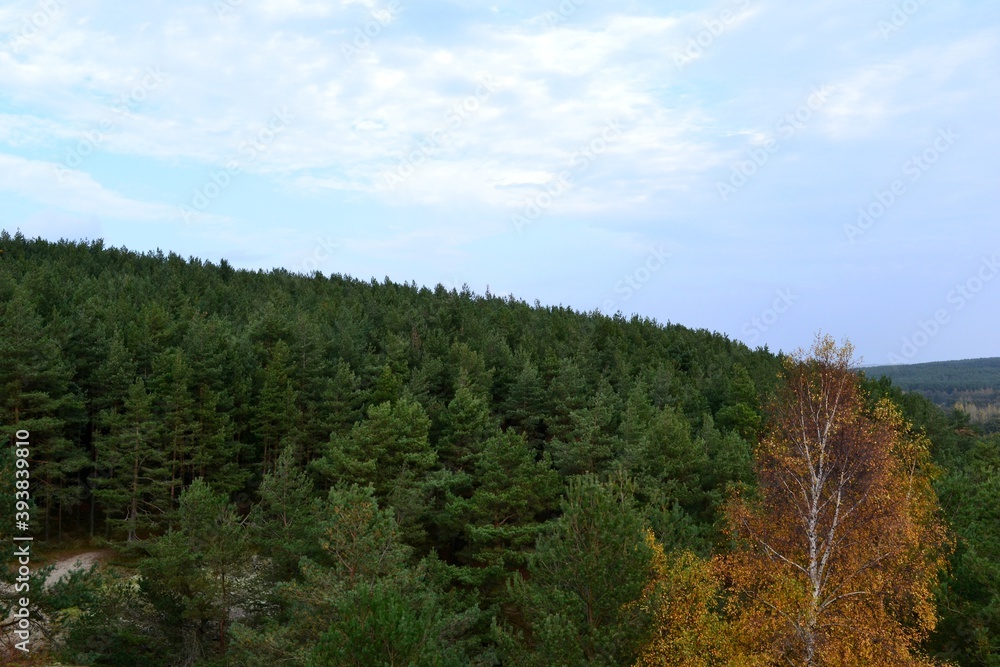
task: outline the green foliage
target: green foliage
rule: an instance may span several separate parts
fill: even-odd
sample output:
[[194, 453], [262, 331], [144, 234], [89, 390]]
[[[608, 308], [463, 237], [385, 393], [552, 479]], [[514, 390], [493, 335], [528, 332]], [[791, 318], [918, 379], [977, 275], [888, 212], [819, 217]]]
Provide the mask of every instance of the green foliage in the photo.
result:
[[939, 490], [958, 540], [950, 571], [942, 586], [941, 597], [942, 607], [947, 610], [931, 643], [940, 656], [964, 664], [994, 667], [1000, 665], [1000, 437], [995, 436], [990, 440], [980, 441], [970, 451], [965, 465], [948, 473], [939, 483]]
[[[411, 549], [400, 542], [398, 526], [390, 510], [380, 508], [371, 488], [353, 485], [333, 487], [325, 500], [314, 508], [308, 526], [301, 526], [303, 532], [313, 535], [314, 544], [299, 561], [297, 576], [276, 587], [276, 608], [265, 611], [260, 622], [236, 629], [238, 652], [255, 656], [248, 664], [270, 664], [274, 661], [288, 660], [301, 665], [336, 617], [344, 612], [346, 602], [358, 588], [370, 589], [381, 582], [394, 581], [406, 571]], [[274, 623], [276, 616], [286, 623]], [[258, 539], [267, 539], [262, 532]]]
[[[93, 578], [93, 602], [79, 602], [79, 629], [122, 618], [122, 655], [131, 627], [145, 627], [164, 663], [303, 664], [324, 636], [328, 655], [336, 637], [387, 636], [417, 663], [430, 655], [401, 647], [435, 646], [433, 653], [489, 664], [497, 648], [489, 624], [496, 617], [509, 650], [535, 663], [567, 664], [600, 654], [626, 660], [628, 643], [601, 634], [609, 627], [633, 628], [632, 620], [601, 621], [604, 631], [580, 622], [580, 593], [567, 592], [573, 580], [596, 576], [571, 550], [568, 527], [585, 515], [579, 499], [559, 505], [563, 490], [584, 496], [579, 475], [607, 491], [629, 483], [629, 493], [615, 492], [615, 513], [652, 528], [664, 547], [708, 556], [728, 548], [718, 529], [720, 504], [734, 487], [752, 494], [755, 480], [751, 453], [765, 431], [761, 407], [775, 391], [781, 359], [764, 348], [753, 350], [722, 335], [642, 318], [611, 317], [469, 292], [373, 280], [244, 270], [160, 252], [139, 254], [94, 243], [32, 241], [0, 232], [0, 441], [6, 444], [18, 424], [33, 433], [32, 467], [36, 537], [95, 532], [149, 551], [136, 606], [150, 611], [132, 619], [112, 594], [107, 619], [96, 611], [107, 584]], [[942, 589], [942, 617], [934, 648], [960, 664], [988, 664], [996, 655], [996, 536], [990, 451], [966, 414], [942, 411], [918, 394], [866, 379], [872, 402], [887, 395], [930, 440], [941, 475], [937, 483], [958, 544]], [[365, 589], [347, 587], [342, 562], [347, 502], [368, 506], [369, 515], [350, 519], [379, 537], [391, 565], [369, 578]], [[633, 584], [614, 578], [637, 569], [609, 566], [609, 601]], [[611, 536], [616, 520], [602, 519], [577, 534]], [[519, 572], [519, 605], [506, 598], [505, 582]], [[344, 610], [354, 604], [372, 612], [352, 627]], [[102, 647], [82, 648], [78, 662], [105, 660]], [[418, 624], [438, 629], [418, 637]]]
[[436, 455], [428, 441], [429, 420], [421, 405], [412, 399], [404, 398], [395, 402], [386, 402], [370, 407], [365, 420], [357, 423], [346, 437], [333, 436], [326, 455], [315, 467], [337, 483], [371, 484], [379, 498], [386, 498], [402, 485], [411, 484], [436, 463]]
[[499, 428], [489, 411], [489, 397], [482, 391], [469, 386], [467, 381], [463, 380], [455, 393], [455, 397], [449, 402], [444, 416], [443, 432], [438, 445], [438, 456], [443, 466], [453, 469], [463, 470], [468, 466], [470, 458], [481, 450], [485, 441], [498, 432]]
[[[556, 434], [546, 448], [551, 452], [554, 464], [563, 476], [568, 476], [592, 473], [598, 474], [604, 472], [619, 446], [619, 442], [616, 436], [617, 416], [620, 411], [620, 402], [611, 387], [603, 382], [588, 405], [572, 409], [560, 420], [564, 423], [556, 429]], [[574, 377], [574, 385], [582, 380]]]
[[564, 513], [539, 537], [535, 553], [529, 558], [527, 579], [517, 573], [510, 584], [510, 596], [518, 610], [524, 631], [507, 624], [497, 629], [497, 636], [508, 660], [517, 665], [627, 665], [636, 658], [646, 621], [636, 604], [650, 575], [652, 551], [645, 538], [642, 516], [635, 508], [627, 482], [607, 486], [591, 476], [572, 478], [562, 508]]
[[95, 567], [89, 570], [75, 570], [50, 588], [49, 594], [60, 610], [54, 615], [58, 620], [60, 640], [55, 653], [65, 662], [78, 665], [102, 665], [118, 667], [136, 667], [157, 664], [170, 648], [168, 639], [158, 626], [155, 609], [143, 595], [136, 580], [110, 571], [101, 571]]
[[443, 618], [435, 597], [423, 591], [400, 587], [399, 582], [391, 581], [351, 589], [334, 608], [334, 620], [311, 653], [306, 664], [312, 667], [391, 667], [395, 665], [411, 665], [415, 667], [433, 667], [460, 666], [466, 664], [454, 650], [450, 650], [441, 637]]
[[95, 467], [98, 473], [93, 494], [109, 513], [108, 525], [124, 527], [129, 542], [138, 539], [137, 530], [146, 532], [159, 526], [159, 520], [169, 509], [168, 488], [169, 475], [156, 433], [157, 426], [153, 416], [152, 402], [141, 379], [137, 379], [128, 389], [124, 403], [120, 410], [110, 409], [102, 413], [99, 423], [105, 428], [95, 438]]
[[555, 509], [562, 486], [548, 456], [537, 459], [534, 451], [529, 448], [523, 436], [512, 435], [509, 431], [491, 438], [473, 459], [475, 484], [469, 497], [450, 496], [445, 514], [461, 535], [463, 547], [459, 554], [459, 562], [470, 567], [465, 573], [466, 579], [475, 582], [482, 592], [495, 596], [510, 571], [524, 566], [526, 555], [534, 544], [542, 524], [541, 519]]
[[[233, 506], [198, 477], [182, 494], [176, 528], [148, 545], [150, 556], [142, 561], [140, 568], [144, 592], [175, 631], [174, 641], [182, 644], [188, 663], [203, 659], [213, 650], [223, 654], [227, 650], [228, 628], [233, 610], [248, 596], [243, 580], [246, 576], [249, 557], [246, 532]], [[215, 639], [216, 647], [209, 647], [209, 635]]]
[[436, 464], [437, 458], [428, 438], [431, 423], [422, 406], [414, 400], [405, 396], [394, 402], [386, 402], [370, 407], [365, 420], [358, 422], [347, 436], [332, 435], [324, 457], [314, 462], [313, 469], [320, 473], [328, 482], [370, 485], [379, 499], [395, 508], [397, 517], [411, 542], [422, 542], [425, 531], [421, 519], [430, 501], [425, 487], [426, 475]]
[[273, 472], [266, 474], [258, 490], [260, 501], [254, 508], [250, 520], [253, 530], [252, 538], [258, 551], [270, 561], [274, 580], [285, 581], [293, 578], [298, 572], [299, 561], [303, 557], [317, 557], [319, 549], [320, 526], [318, 521], [319, 501], [315, 496], [312, 483], [304, 472], [295, 463], [294, 449], [288, 445], [278, 458]]
[[412, 550], [400, 541], [400, 531], [391, 509], [381, 509], [371, 487], [338, 486], [330, 490], [327, 500], [316, 510], [318, 552], [315, 559], [303, 557], [300, 564], [301, 577], [279, 587], [279, 613], [289, 621], [282, 625], [266, 620], [256, 631], [246, 626], [236, 628], [236, 654], [245, 665], [272, 664], [274, 660], [315, 665], [459, 665], [470, 664], [459, 639], [476, 615], [473, 610], [458, 605], [438, 586], [423, 562], [414, 567], [409, 563]]
[[299, 414], [296, 407], [298, 396], [291, 382], [290, 353], [288, 345], [280, 339], [271, 350], [269, 360], [262, 373], [263, 377], [258, 406], [254, 415], [254, 433], [260, 440], [262, 447], [261, 455], [266, 471], [271, 469], [278, 454], [286, 445], [295, 441], [296, 422]]
[[71, 439], [74, 427], [82, 417], [82, 402], [71, 386], [71, 368], [64, 362], [56, 339], [49, 332], [35, 306], [30, 300], [27, 287], [21, 284], [8, 299], [0, 302], [0, 430], [7, 438], [20, 428], [29, 431], [32, 437], [32, 477], [34, 481], [34, 495], [43, 511], [46, 539], [50, 532], [50, 520], [55, 512], [61, 534], [62, 509], [76, 506], [82, 498], [82, 489], [76, 477], [87, 466], [87, 457]]

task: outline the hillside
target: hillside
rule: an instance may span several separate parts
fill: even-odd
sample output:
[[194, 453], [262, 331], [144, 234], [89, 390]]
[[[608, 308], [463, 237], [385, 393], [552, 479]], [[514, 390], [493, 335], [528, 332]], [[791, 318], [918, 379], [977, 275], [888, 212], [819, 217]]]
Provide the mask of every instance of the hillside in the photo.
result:
[[946, 410], [957, 408], [969, 414], [973, 422], [983, 425], [988, 432], [1000, 432], [1000, 358], [975, 359], [903, 365], [867, 367], [863, 369], [868, 376], [875, 378], [885, 375], [897, 386], [906, 391], [917, 391]]
[[[762, 444], [786, 359], [712, 332], [641, 318], [612, 317], [468, 292], [357, 278], [243, 270], [161, 252], [142, 254], [91, 243], [33, 241], [2, 233], [0, 248], [0, 507], [15, 507], [13, 434], [30, 432], [31, 524], [37, 549], [53, 549], [67, 540], [119, 550], [114, 569], [75, 575], [32, 596], [34, 618], [62, 661], [81, 664], [166, 665], [381, 664], [378, 652], [390, 644], [401, 665], [549, 665], [558, 657], [566, 664], [634, 664], [641, 651], [652, 652], [647, 602], [667, 577], [703, 602], [702, 624], [722, 651], [742, 651], [720, 632], [723, 586], [710, 564], [737, 548], [728, 528], [727, 499], [755, 496]], [[861, 381], [854, 415], [860, 424], [879, 418], [878, 398], [888, 398], [915, 427], [913, 446], [935, 456], [942, 509], [963, 546], [950, 560], [948, 599], [938, 602], [939, 630], [925, 641], [926, 651], [968, 666], [993, 653], [992, 639], [968, 648], [962, 637], [1000, 633], [1000, 542], [994, 494], [997, 442], [978, 437], [918, 394], [905, 394], [885, 379]], [[0, 626], [16, 605], [6, 591], [0, 595]], [[10, 541], [11, 524], [2, 522], [0, 541]], [[122, 576], [140, 574], [138, 588]]]

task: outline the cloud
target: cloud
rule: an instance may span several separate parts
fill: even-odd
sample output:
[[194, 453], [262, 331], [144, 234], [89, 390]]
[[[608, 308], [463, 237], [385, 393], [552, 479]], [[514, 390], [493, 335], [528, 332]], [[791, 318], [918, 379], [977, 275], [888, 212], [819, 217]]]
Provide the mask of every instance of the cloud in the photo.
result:
[[922, 112], [930, 111], [940, 115], [958, 113], [970, 101], [976, 86], [967, 80], [980, 78], [988, 91], [993, 77], [980, 70], [981, 64], [998, 58], [998, 31], [984, 30], [944, 43], [914, 48], [894, 58], [860, 66], [846, 73], [830, 84], [832, 102], [823, 109], [822, 129], [833, 140], [860, 139], [887, 131], [897, 126], [900, 120]]
[[[864, 140], [889, 131], [909, 115], [957, 108], [985, 95], [994, 76], [976, 65], [996, 56], [996, 29], [905, 50], [889, 50], [874, 29], [858, 30], [857, 23], [873, 26], [877, 12], [851, 2], [849, 12], [867, 12], [852, 23], [826, 4], [819, 9], [732, 0], [702, 10], [670, 12], [637, 4], [611, 10], [588, 5], [553, 26], [538, 5], [492, 12], [461, 9], [460, 29], [444, 41], [433, 36], [438, 27], [428, 16], [406, 9], [355, 46], [356, 31], [388, 4], [375, 0], [322, 3], [305, 0], [266, 0], [260, 3], [232, 2], [234, 11], [221, 20], [207, 3], [180, 3], [160, 7], [155, 21], [98, 19], [67, 3], [63, 15], [17, 54], [0, 47], [0, 84], [10, 105], [0, 117], [0, 139], [13, 153], [70, 144], [109, 116], [119, 122], [99, 148], [108, 155], [136, 156], [204, 172], [222, 166], [264, 127], [276, 108], [287, 107], [294, 114], [286, 129], [242, 169], [273, 181], [285, 195], [356, 195], [378, 203], [474, 211], [479, 218], [504, 221], [568, 169], [573, 185], [547, 209], [552, 216], [599, 216], [611, 213], [671, 217], [694, 199], [713, 195], [714, 169], [728, 168], [750, 143], [773, 134], [775, 120], [799, 103], [810, 84], [830, 83], [831, 100], [814, 119], [820, 144]], [[70, 200], [87, 211], [121, 205], [119, 216], [168, 219], [160, 204], [139, 203], [106, 191], [83, 170]], [[124, 118], [113, 115], [114, 101], [129, 93], [148, 67], [161, 67], [165, 80]], [[810, 47], [822, 29], [838, 30], [852, 49], [868, 50], [845, 66], [840, 58]], [[580, 156], [610, 122], [620, 122], [625, 130], [582, 169]], [[712, 37], [701, 58], [679, 69], [674, 57], [708, 29]], [[768, 70], [778, 57], [785, 69], [762, 87], [750, 72]], [[410, 174], [391, 187], [386, 176], [402, 169]], [[718, 24], [725, 9], [735, 12], [718, 35]], [[358, 49], [349, 59], [341, 52], [344, 43]], [[797, 148], [782, 149], [782, 160], [793, 157]], [[36, 201], [46, 186], [35, 179]]]
[[[244, 16], [230, 22], [182, 5], [144, 33], [127, 34], [68, 20], [52, 28], [49, 38], [11, 61], [0, 80], [13, 94], [32, 99], [45, 126], [18, 119], [18, 141], [39, 143], [71, 138], [108, 115], [107, 101], [123, 94], [150, 62], [163, 69], [167, 80], [102, 146], [102, 151], [220, 165], [266, 120], [273, 107], [287, 105], [296, 114], [286, 133], [246, 169], [310, 189], [350, 189], [394, 202], [441, 205], [478, 199], [483, 205], [503, 205], [511, 199], [493, 184], [513, 183], [525, 172], [558, 173], [603, 124], [616, 117], [635, 119], [636, 140], [623, 139], [606, 167], [628, 165], [637, 183], [680, 177], [680, 163], [694, 169], [716, 162], [710, 142], [697, 138], [696, 109], [675, 113], [649, 92], [650, 81], [676, 76], [665, 45], [674, 38], [679, 22], [671, 17], [612, 15], [599, 24], [562, 25], [553, 29], [521, 24], [505, 29], [483, 24], [469, 26], [470, 38], [447, 48], [392, 34], [396, 23], [387, 24], [352, 63], [341, 57], [339, 46], [364, 16], [344, 12], [352, 2], [334, 6], [320, 3], [270, 0], [253, 11], [293, 17], [333, 17], [337, 20], [308, 31], [286, 31]], [[449, 134], [408, 187], [386, 194], [381, 178], [439, 129]], [[605, 198], [605, 202], [633, 201], [646, 193], [641, 191]], [[497, 84], [494, 94], [482, 96], [482, 82], [487, 76]], [[461, 112], [478, 95], [473, 112]]]
[[248, 7], [260, 12], [269, 19], [302, 18], [313, 18], [330, 16], [335, 10], [331, 2], [310, 2], [303, 0], [265, 0]]
[[78, 170], [66, 169], [62, 164], [28, 159], [13, 155], [0, 153], [0, 189], [7, 191], [48, 206], [56, 202], [60, 209], [78, 215], [139, 221], [180, 220], [180, 214], [177, 207], [131, 199], [105, 188], [88, 174]]

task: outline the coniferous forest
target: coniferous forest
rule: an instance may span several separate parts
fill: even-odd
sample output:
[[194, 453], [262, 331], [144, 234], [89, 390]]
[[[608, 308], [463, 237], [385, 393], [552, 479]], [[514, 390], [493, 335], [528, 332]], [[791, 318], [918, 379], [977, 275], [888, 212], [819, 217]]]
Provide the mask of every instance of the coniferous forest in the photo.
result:
[[[854, 370], [850, 345], [818, 335], [801, 354], [782, 355], [680, 325], [526, 303], [513, 298], [334, 275], [247, 271], [172, 254], [140, 254], [93, 243], [32, 240], [0, 235], [0, 508], [0, 540], [10, 552], [19, 479], [29, 479], [33, 564], [71, 548], [106, 550], [100, 565], [46, 581], [52, 568], [35, 567], [29, 577], [32, 653], [18, 650], [17, 559], [4, 558], [0, 662], [46, 665], [315, 665], [399, 666], [582, 665], [1000, 665], [1000, 434], [985, 435], [960, 411], [945, 412], [925, 398]], [[30, 433], [29, 474], [19, 473], [17, 433]]]
[[938, 405], [946, 409], [957, 408], [969, 414], [973, 422], [980, 424], [986, 433], [1000, 432], [1000, 358], [989, 358], [873, 367], [865, 369], [869, 375], [887, 375], [897, 386], [906, 391], [917, 391]]

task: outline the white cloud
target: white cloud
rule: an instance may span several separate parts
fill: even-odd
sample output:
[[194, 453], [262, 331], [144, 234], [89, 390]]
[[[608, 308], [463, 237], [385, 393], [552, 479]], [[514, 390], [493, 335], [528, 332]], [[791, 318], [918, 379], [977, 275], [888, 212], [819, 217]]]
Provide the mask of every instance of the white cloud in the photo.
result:
[[[523, 172], [551, 173], [563, 169], [572, 154], [611, 118], [651, 116], [656, 120], [641, 127], [642, 143], [623, 141], [614, 149], [640, 178], [656, 178], [677, 159], [691, 166], [712, 162], [710, 146], [691, 138], [677, 141], [690, 127], [690, 114], [671, 114], [647, 91], [650, 79], [674, 76], [664, 45], [679, 23], [674, 17], [610, 16], [606, 25], [500, 30], [479, 26], [474, 39], [443, 50], [437, 45], [395, 39], [389, 24], [353, 64], [340, 57], [337, 44], [316, 33], [285, 32], [263, 24], [218, 20], [211, 15], [178, 8], [161, 26], [133, 36], [111, 35], [71, 22], [53, 28], [52, 36], [0, 74], [0, 85], [32, 98], [48, 115], [46, 127], [18, 121], [18, 141], [73, 137], [109, 112], [99, 101], [120, 95], [151, 60], [166, 73], [167, 80], [102, 147], [102, 151], [220, 164], [264, 121], [273, 106], [288, 105], [296, 112], [291, 126], [248, 170], [279, 175], [310, 189], [328, 187], [374, 193], [382, 191], [378, 176], [412, 152], [433, 130], [447, 130], [449, 138], [412, 180], [418, 187], [401, 189], [389, 201], [425, 203], [452, 202], [461, 183], [460, 200], [478, 198], [487, 205], [507, 200], [491, 183], [514, 183]], [[319, 17], [335, 10], [322, 3], [272, 0], [256, 7], [264, 13]], [[493, 76], [497, 92], [475, 101], [477, 108], [455, 126], [454, 110], [477, 94], [484, 76]], [[350, 33], [356, 16], [329, 27]], [[629, 62], [630, 52], [646, 54]]]
[[121, 195], [105, 188], [88, 174], [77, 170], [66, 169], [63, 165], [43, 161], [26, 159], [18, 156], [0, 153], [0, 188], [45, 205], [54, 206], [74, 214], [143, 221], [180, 220], [180, 214], [177, 208], [169, 205], [139, 201]]
[[304, 0], [264, 0], [247, 6], [260, 12], [269, 19], [298, 18], [308, 17], [309, 18], [326, 17], [331, 15], [335, 9], [330, 2], [311, 2]]
[[986, 30], [946, 43], [919, 47], [890, 60], [862, 66], [849, 72], [831, 84], [831, 103], [823, 108], [822, 128], [829, 137], [836, 140], [863, 138], [893, 129], [903, 117], [920, 112], [930, 111], [940, 115], [957, 113], [967, 103], [975, 89], [961, 83], [967, 77], [984, 78], [985, 91], [990, 89], [989, 75], [980, 69], [983, 63], [998, 58], [998, 31]]
[[[94, 25], [79, 7], [66, 5], [66, 15], [17, 55], [0, 49], [0, 85], [22, 110], [0, 115], [0, 140], [15, 150], [73, 140], [109, 116], [111, 102], [127, 93], [148, 66], [162, 67], [166, 80], [106, 137], [101, 151], [198, 165], [200, 171], [222, 164], [267, 123], [273, 109], [286, 106], [295, 114], [288, 126], [244, 170], [273, 178], [288, 190], [354, 192], [396, 205], [471, 207], [504, 217], [566, 169], [573, 171], [573, 187], [552, 204], [553, 214], [588, 215], [661, 206], [669, 193], [706, 190], [705, 172], [730, 163], [740, 149], [727, 135], [743, 133], [757, 145], [774, 130], [770, 111], [762, 112], [759, 126], [740, 102], [751, 95], [738, 70], [717, 81], [719, 57], [678, 69], [673, 57], [727, 8], [736, 12], [705, 51], [743, 45], [749, 62], [764, 56], [776, 30], [781, 51], [793, 37], [787, 18], [776, 4], [724, 2], [712, 8], [667, 16], [616, 11], [584, 21], [583, 11], [552, 28], [529, 22], [466, 25], [464, 34], [444, 44], [423, 36], [405, 13], [382, 28], [350, 63], [339, 49], [383, 2], [372, 0], [321, 3], [308, 0], [268, 0], [239, 4], [234, 15], [221, 21], [207, 5], [170, 5], [162, 19], [133, 30]], [[802, 64], [815, 82], [827, 75], [833, 81], [831, 99], [814, 121], [829, 141], [872, 137], [915, 110], [966, 103], [971, 93], [954, 79], [996, 53], [996, 30], [847, 69], [821, 62]], [[615, 118], [627, 129], [584, 169], [575, 170], [574, 158]], [[437, 131], [447, 135], [397, 188], [387, 188], [384, 176], [412, 159]], [[83, 172], [78, 201], [118, 202]], [[798, 82], [779, 84], [790, 100], [801, 94]], [[148, 220], [152, 209], [121, 203]], [[275, 22], [282, 17], [316, 20], [296, 23]], [[482, 95], [484, 76], [492, 82], [492, 93]], [[806, 17], [814, 29], [822, 12]]]

